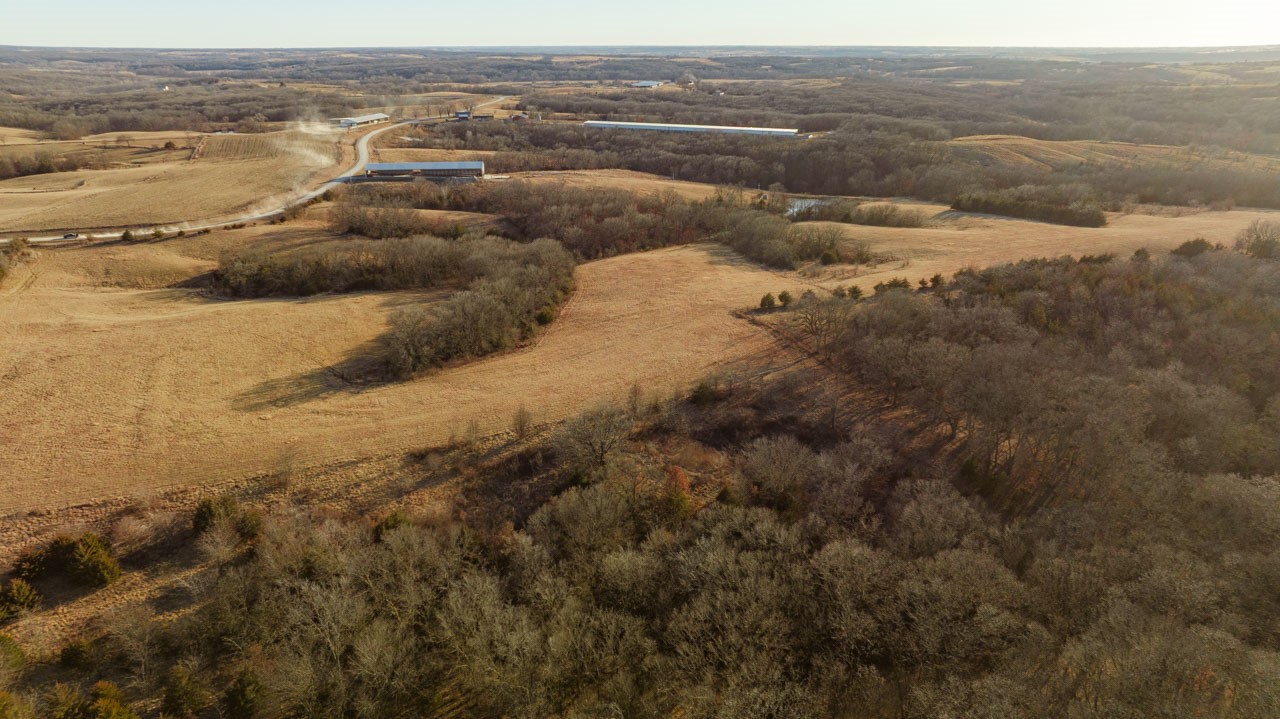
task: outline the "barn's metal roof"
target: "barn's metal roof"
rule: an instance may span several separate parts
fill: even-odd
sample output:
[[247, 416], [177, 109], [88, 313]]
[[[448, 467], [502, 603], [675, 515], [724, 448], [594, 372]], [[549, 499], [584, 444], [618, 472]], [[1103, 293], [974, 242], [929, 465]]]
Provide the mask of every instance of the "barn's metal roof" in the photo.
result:
[[389, 115], [382, 113], [375, 113], [354, 117], [349, 117], [337, 118], [342, 121], [359, 123], [390, 119]]
[[794, 136], [799, 133], [799, 129], [748, 127], [677, 124], [604, 121], [593, 121], [584, 122], [584, 126], [598, 128], [650, 130], [688, 132], [713, 132], [737, 134], [748, 134]]
[[458, 161], [454, 162], [418, 162], [396, 163], [370, 163], [365, 166], [366, 170], [372, 172], [402, 172], [423, 171], [476, 170], [483, 172], [485, 164], [481, 161]]

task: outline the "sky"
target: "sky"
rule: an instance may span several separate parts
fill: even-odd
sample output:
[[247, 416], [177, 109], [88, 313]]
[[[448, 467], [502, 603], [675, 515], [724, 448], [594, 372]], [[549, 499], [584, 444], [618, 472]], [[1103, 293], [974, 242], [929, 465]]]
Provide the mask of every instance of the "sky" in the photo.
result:
[[0, 0], [0, 45], [217, 48], [310, 47], [380, 47], [612, 45], [864, 45], [1064, 47], [1166, 47], [1280, 44], [1280, 0], [1074, 0], [1066, 3], [1053, 0], [809, 0], [805, 2], [701, 0], [245, 0]]

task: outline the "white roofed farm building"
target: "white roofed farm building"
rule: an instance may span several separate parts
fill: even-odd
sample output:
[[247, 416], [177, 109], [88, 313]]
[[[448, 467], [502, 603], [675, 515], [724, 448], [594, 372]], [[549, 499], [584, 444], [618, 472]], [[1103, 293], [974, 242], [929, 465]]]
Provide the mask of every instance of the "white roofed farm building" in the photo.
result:
[[387, 114], [381, 113], [375, 113], [353, 117], [336, 118], [334, 121], [340, 128], [347, 129], [383, 123], [392, 119]]
[[682, 125], [662, 123], [617, 123], [610, 120], [590, 120], [584, 123], [585, 127], [604, 129], [626, 129], [649, 130], [653, 132], [710, 132], [728, 134], [762, 134], [775, 137], [800, 137], [800, 130], [784, 128], [751, 128], [729, 127], [725, 125]]
[[465, 178], [482, 178], [485, 173], [484, 163], [480, 161], [459, 161], [455, 162], [416, 162], [394, 163], [371, 163], [366, 165], [364, 173], [366, 178], [394, 178], [411, 179], [415, 178], [432, 179]]

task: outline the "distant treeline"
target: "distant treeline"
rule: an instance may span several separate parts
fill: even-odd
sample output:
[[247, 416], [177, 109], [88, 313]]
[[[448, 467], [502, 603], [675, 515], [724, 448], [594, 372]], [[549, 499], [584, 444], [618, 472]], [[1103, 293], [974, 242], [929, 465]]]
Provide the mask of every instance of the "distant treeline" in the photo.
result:
[[59, 84], [59, 75], [53, 74], [29, 96], [16, 100], [0, 94], [0, 126], [21, 127], [45, 132], [50, 138], [66, 140], [106, 132], [178, 130], [205, 131], [216, 125], [312, 120], [347, 114], [354, 107], [351, 100], [332, 93], [316, 93], [285, 87], [256, 87], [205, 82], [173, 84], [168, 90], [149, 84], [144, 88], [128, 85], [116, 91], [105, 91], [79, 87], [80, 78], [67, 79], [65, 86]]
[[[1271, 168], [1222, 160], [1210, 148], [1167, 163], [1155, 160], [1137, 164], [1063, 164], [1049, 172], [1035, 167], [1000, 163], [971, 148], [949, 144], [947, 128], [931, 121], [848, 115], [838, 129], [806, 141], [710, 134], [648, 133], [583, 128], [578, 125], [549, 123], [469, 125], [460, 123], [420, 131], [407, 147], [497, 151], [485, 161], [497, 172], [533, 170], [624, 168], [689, 181], [827, 195], [908, 196], [950, 203], [963, 194], [1002, 190], [1021, 186], [1060, 187], [1087, 186], [1096, 200], [1111, 210], [1138, 203], [1206, 206], [1219, 203], [1280, 208], [1280, 191]], [[676, 115], [663, 120], [730, 122], [728, 117]], [[980, 132], [997, 132], [998, 125], [974, 125]], [[766, 124], [784, 124], [795, 117]]]
[[341, 196], [334, 211], [333, 229], [344, 231], [354, 228], [349, 218], [360, 217], [360, 227], [414, 229], [409, 209], [446, 209], [492, 214], [501, 217], [519, 239], [554, 238], [584, 261], [701, 240], [725, 243], [747, 257], [773, 267], [789, 269], [839, 250], [836, 236], [794, 226], [782, 216], [785, 206], [759, 204], [736, 192], [721, 192], [706, 201], [689, 201], [674, 194], [640, 195], [621, 190], [575, 188], [562, 185], [507, 182], [470, 185], [448, 189], [429, 183], [394, 186], [367, 185], [350, 188]]
[[[1129, 74], [1120, 66], [1084, 67], [1070, 63], [1006, 64], [1007, 70], [1023, 72], [1022, 82], [998, 85], [957, 86], [949, 82], [981, 72], [978, 67], [960, 68], [927, 81], [894, 77], [850, 77], [819, 85], [784, 85], [777, 83], [739, 83], [705, 86], [701, 92], [665, 93], [618, 91], [590, 94], [525, 93], [521, 102], [533, 111], [574, 113], [600, 119], [791, 127], [807, 131], [833, 130], [852, 122], [861, 129], [885, 131], [909, 127], [916, 136], [939, 139], [988, 134], [1022, 135], [1044, 140], [1103, 140], [1181, 146], [1219, 146], [1247, 152], [1280, 153], [1280, 128], [1270, 103], [1280, 84], [1264, 67], [1241, 64], [1225, 68], [1250, 80], [1239, 85], [1188, 86], [1175, 68], [1153, 68]], [[1136, 77], [1149, 73], [1163, 77], [1163, 81], [1145, 83]]]

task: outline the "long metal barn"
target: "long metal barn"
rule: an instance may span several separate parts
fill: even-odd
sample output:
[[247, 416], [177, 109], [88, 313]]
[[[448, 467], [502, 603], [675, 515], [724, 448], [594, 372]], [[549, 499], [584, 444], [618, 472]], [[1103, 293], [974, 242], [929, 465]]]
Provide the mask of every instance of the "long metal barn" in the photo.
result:
[[354, 117], [335, 118], [333, 121], [339, 126], [346, 129], [384, 123], [390, 121], [390, 116], [384, 113], [375, 113]]
[[457, 162], [418, 162], [396, 163], [371, 163], [366, 165], [364, 175], [369, 178], [478, 178], [485, 176], [485, 167], [483, 161], [459, 161]]
[[582, 123], [587, 127], [602, 129], [620, 129], [650, 131], [699, 133], [745, 134], [754, 135], [788, 137], [796, 137], [801, 132], [797, 129], [698, 125], [678, 124], [599, 121], [592, 120]]

